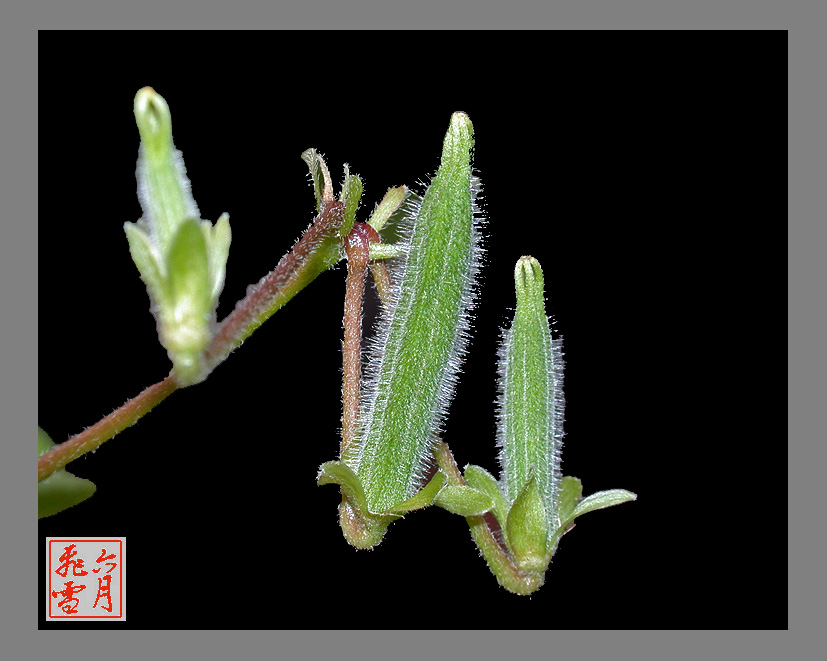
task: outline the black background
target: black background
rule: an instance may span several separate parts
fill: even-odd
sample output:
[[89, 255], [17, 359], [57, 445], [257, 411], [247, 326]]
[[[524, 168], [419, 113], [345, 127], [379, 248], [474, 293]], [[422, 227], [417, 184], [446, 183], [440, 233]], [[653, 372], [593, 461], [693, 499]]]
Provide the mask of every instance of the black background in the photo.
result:
[[[69, 467], [98, 485], [93, 499], [40, 523], [41, 559], [46, 536], [127, 536], [127, 622], [109, 626], [146, 629], [225, 628], [610, 628], [786, 628], [786, 439], [784, 405], [786, 33], [115, 33], [41, 33], [40, 123], [39, 319], [39, 424], [59, 442], [82, 430], [166, 375], [170, 369], [121, 226], [140, 217], [134, 174], [138, 143], [131, 102], [138, 88], [151, 84], [171, 105], [175, 143], [182, 151], [203, 219], [230, 212], [233, 238], [219, 319], [284, 255], [313, 217], [314, 201], [300, 153], [311, 146], [322, 151], [338, 183], [344, 161], [365, 180], [362, 220], [389, 186], [425, 181], [435, 170], [451, 112], [465, 110], [476, 127], [475, 166], [484, 184], [486, 255], [471, 347], [443, 435], [461, 465], [476, 463], [498, 473], [494, 435], [495, 365], [499, 334], [514, 304], [512, 269], [519, 255], [537, 256], [546, 273], [548, 310], [564, 340], [567, 408], [563, 472], [582, 478], [585, 493], [623, 487], [639, 494], [638, 502], [587, 515], [562, 542], [542, 589], [529, 599], [501, 590], [481, 559], [462, 519], [432, 507], [395, 524], [375, 551], [356, 551], [345, 543], [336, 522], [337, 489], [314, 485], [318, 465], [337, 456], [343, 268], [325, 273], [244, 343], [205, 383], [178, 392], [135, 426]], [[44, 622], [45, 600], [40, 610], [41, 628], [102, 626]]]

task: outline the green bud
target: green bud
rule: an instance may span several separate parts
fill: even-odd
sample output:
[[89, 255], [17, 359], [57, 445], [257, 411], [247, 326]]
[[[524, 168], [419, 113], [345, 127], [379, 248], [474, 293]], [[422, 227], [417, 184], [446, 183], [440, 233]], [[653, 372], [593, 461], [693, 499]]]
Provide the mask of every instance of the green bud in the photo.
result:
[[173, 374], [179, 387], [203, 381], [208, 372], [202, 356], [212, 336], [218, 298], [223, 287], [231, 237], [228, 214], [223, 214], [216, 224], [202, 220], [192, 195], [181, 155], [173, 146], [170, 111], [166, 101], [151, 88], [145, 87], [135, 96], [134, 111], [141, 139], [137, 174], [139, 196], [144, 216], [136, 223], [126, 223], [125, 228], [131, 255], [149, 292], [153, 313], [158, 320], [159, 336], [173, 363]]

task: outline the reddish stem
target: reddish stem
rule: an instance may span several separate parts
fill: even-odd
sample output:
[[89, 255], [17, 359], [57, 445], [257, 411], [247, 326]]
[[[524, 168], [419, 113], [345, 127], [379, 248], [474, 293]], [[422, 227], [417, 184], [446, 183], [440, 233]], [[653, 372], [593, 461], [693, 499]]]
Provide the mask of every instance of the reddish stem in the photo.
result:
[[103, 443], [134, 423], [150, 410], [175, 391], [178, 387], [172, 377], [170, 376], [147, 388], [134, 398], [94, 425], [52, 449], [38, 458], [38, 481], [42, 480], [80, 456], [97, 448]]
[[376, 233], [370, 226], [363, 223], [355, 223], [345, 242], [345, 250], [348, 258], [344, 309], [343, 374], [343, 395], [342, 440], [339, 455], [343, 457], [355, 438], [360, 402], [362, 320], [362, 314], [365, 283], [369, 258], [369, 244]]
[[292, 249], [279, 262], [276, 267], [256, 285], [248, 288], [248, 294], [222, 322], [205, 353], [209, 369], [213, 368], [227, 357], [231, 351], [239, 345], [273, 314], [330, 264], [321, 263], [325, 256], [318, 254], [321, 243], [326, 240], [338, 239], [337, 230], [343, 219], [344, 204], [336, 200], [324, 198], [322, 202], [322, 210]]

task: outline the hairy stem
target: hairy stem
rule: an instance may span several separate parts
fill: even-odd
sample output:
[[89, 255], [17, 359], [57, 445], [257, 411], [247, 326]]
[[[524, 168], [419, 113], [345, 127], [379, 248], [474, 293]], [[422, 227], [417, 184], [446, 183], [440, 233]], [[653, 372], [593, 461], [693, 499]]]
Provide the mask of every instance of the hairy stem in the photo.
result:
[[337, 234], [343, 219], [344, 204], [336, 200], [323, 198], [321, 211], [313, 223], [305, 232], [289, 253], [282, 257], [275, 269], [249, 290], [247, 296], [237, 304], [233, 312], [224, 319], [206, 351], [206, 361], [210, 370], [214, 368], [271, 316], [282, 307], [317, 276], [338, 260], [341, 239]]
[[344, 310], [343, 369], [343, 396], [342, 435], [340, 454], [343, 457], [355, 438], [356, 428], [360, 405], [361, 361], [362, 317], [364, 291], [369, 257], [369, 231], [376, 232], [363, 223], [356, 223], [345, 241], [345, 248], [348, 260], [347, 265], [346, 290]]
[[68, 463], [93, 450], [139, 420], [145, 414], [156, 406], [178, 388], [172, 377], [169, 376], [162, 381], [147, 388], [137, 396], [91, 427], [64, 442], [38, 458], [38, 482], [42, 481], [56, 471], [65, 467]]
[[[261, 280], [222, 322], [205, 353], [206, 363], [210, 371], [227, 357], [229, 353], [319, 274], [338, 260], [341, 240], [337, 233], [343, 218], [344, 205], [336, 200], [324, 198], [320, 213], [288, 254], [281, 259], [275, 269]], [[93, 450], [135, 422], [178, 388], [172, 377], [168, 376], [162, 381], [150, 387], [93, 426], [52, 449], [38, 459], [38, 482], [84, 454]]]

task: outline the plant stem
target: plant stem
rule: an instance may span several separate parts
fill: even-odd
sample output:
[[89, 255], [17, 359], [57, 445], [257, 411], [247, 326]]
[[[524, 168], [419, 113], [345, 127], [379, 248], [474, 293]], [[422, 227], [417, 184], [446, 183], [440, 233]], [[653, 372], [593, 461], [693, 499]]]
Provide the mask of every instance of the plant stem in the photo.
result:
[[248, 295], [238, 303], [232, 313], [223, 320], [205, 353], [206, 362], [209, 370], [213, 369], [272, 315], [282, 307], [317, 276], [338, 260], [341, 241], [338, 231], [343, 219], [344, 205], [339, 201], [324, 198], [322, 204], [322, 210], [291, 251], [282, 257], [275, 269], [266, 276], [257, 284], [248, 288]]
[[47, 452], [38, 459], [38, 482], [42, 481], [56, 471], [62, 469], [70, 462], [86, 453], [96, 449], [100, 445], [136, 422], [145, 414], [174, 392], [178, 387], [172, 377], [168, 376], [162, 381], [147, 388], [137, 396], [94, 425]]
[[[526, 572], [517, 568], [507, 550], [502, 546], [484, 516], [465, 516], [474, 540], [492, 572], [503, 587], [512, 592], [523, 595], [532, 594], [544, 583], [544, 573]], [[434, 453], [440, 469], [447, 475], [449, 486], [465, 486], [465, 481], [447, 444], [440, 440], [434, 444]]]
[[[322, 210], [289, 253], [282, 257], [275, 269], [261, 280], [259, 284], [250, 288], [247, 295], [223, 321], [205, 352], [205, 359], [210, 371], [227, 357], [229, 353], [319, 274], [339, 259], [340, 238], [337, 233], [343, 218], [343, 204], [335, 200], [324, 198]], [[171, 375], [162, 381], [148, 388], [114, 412], [83, 432], [56, 446], [38, 459], [38, 482], [84, 454], [95, 449], [127, 427], [133, 424], [178, 388]]]
[[363, 301], [369, 256], [369, 235], [367, 230], [375, 231], [363, 223], [356, 223], [344, 243], [347, 256], [347, 266], [346, 289], [344, 309], [343, 372], [343, 392], [342, 439], [339, 457], [343, 457], [355, 438], [357, 422], [360, 406], [361, 361], [362, 319]]

